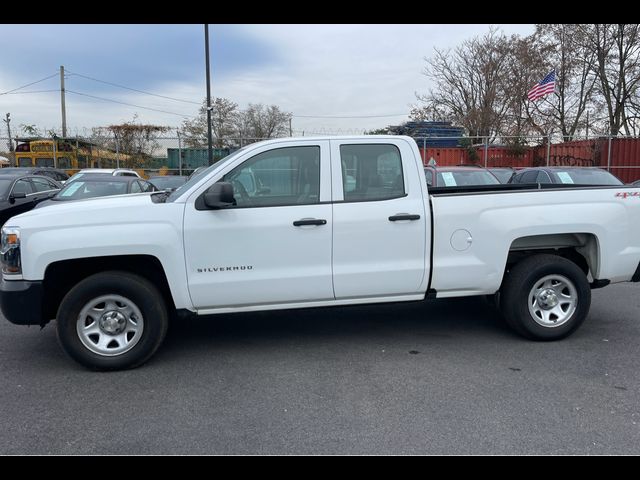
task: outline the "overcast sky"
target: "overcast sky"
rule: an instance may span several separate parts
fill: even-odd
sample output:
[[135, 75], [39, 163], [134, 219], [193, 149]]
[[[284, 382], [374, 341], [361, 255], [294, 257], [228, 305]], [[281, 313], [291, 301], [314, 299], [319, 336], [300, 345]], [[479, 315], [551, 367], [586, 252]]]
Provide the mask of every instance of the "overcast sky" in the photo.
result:
[[[274, 104], [293, 114], [293, 133], [356, 133], [406, 121], [410, 105], [416, 102], [415, 92], [425, 92], [429, 85], [422, 72], [425, 66], [424, 57], [432, 55], [434, 47], [440, 49], [454, 47], [464, 40], [488, 32], [490, 25], [440, 25], [210, 25], [212, 96], [229, 98], [244, 108], [250, 103]], [[67, 69], [66, 90], [67, 124], [71, 135], [86, 128], [130, 121], [136, 113], [139, 121], [176, 127], [185, 119], [197, 114], [198, 104], [206, 95], [203, 25], [3, 25], [0, 43], [0, 115], [10, 112], [13, 133], [19, 133], [19, 124], [34, 124], [43, 129], [61, 127], [59, 75], [7, 95], [2, 93], [57, 73], [61, 64]], [[494, 25], [508, 34], [528, 35], [534, 31], [534, 25]], [[183, 102], [155, 97], [95, 81], [99, 80], [188, 101]], [[321, 118], [325, 116], [368, 116], [372, 118]], [[1, 123], [0, 138], [6, 135], [5, 123]], [[134, 105], [130, 106], [90, 97], [86, 95]], [[41, 93], [16, 93], [59, 89]]]

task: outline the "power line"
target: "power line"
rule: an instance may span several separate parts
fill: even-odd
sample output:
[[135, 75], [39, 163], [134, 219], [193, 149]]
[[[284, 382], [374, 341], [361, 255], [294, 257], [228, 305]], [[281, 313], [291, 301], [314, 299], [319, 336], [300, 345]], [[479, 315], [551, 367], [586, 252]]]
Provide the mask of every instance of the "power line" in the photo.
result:
[[[74, 75], [83, 78], [93, 81], [144, 94], [170, 100], [196, 105], [200, 105], [202, 103], [158, 94], [126, 86], [112, 82], [102, 80], [82, 74], [68, 71], [70, 76]], [[333, 116], [311, 115], [291, 115], [296, 118], [326, 118], [330, 119], [334, 118], [337, 119], [344, 118], [342, 119], [363, 118], [372, 118], [395, 117], [409, 115], [406, 113], [399, 114], [371, 115], [349, 116]]]
[[0, 95], [5, 95], [27, 87], [36, 84], [54, 77], [58, 76], [57, 72], [55, 74], [48, 76], [44, 78], [27, 84], [13, 89], [5, 92], [0, 93]]
[[184, 114], [146, 107], [128, 103], [102, 97], [96, 96], [67, 89], [66, 88], [66, 92], [78, 95], [96, 99], [105, 101], [124, 105], [147, 110], [184, 117], [196, 118], [196, 116]]
[[74, 75], [83, 78], [93, 81], [109, 85], [144, 94], [161, 98], [190, 104], [201, 105], [201, 103], [193, 101], [176, 98], [149, 92], [129, 87], [111, 82], [106, 81], [98, 79], [81, 74], [77, 73], [69, 72], [70, 76]]
[[[197, 102], [163, 95], [158, 94], [134, 88], [108, 81], [102, 80], [82, 74], [73, 72], [67, 70], [70, 76], [76, 75], [75, 76], [87, 79], [96, 82], [109, 85], [143, 94], [179, 102], [197, 105], [201, 105], [201, 102]], [[378, 118], [393, 117], [407, 116], [407, 113], [401, 113], [399, 114], [369, 115], [338, 115], [334, 116], [330, 115], [291, 115], [295, 118], [315, 118], [338, 119]]]
[[57, 89], [52, 89], [48, 90], [38, 90], [34, 91], [18, 92], [7, 92], [3, 94], [10, 95], [22, 94], [41, 93], [54, 92], [58, 92], [61, 90]]
[[303, 115], [292, 115], [292, 117], [301, 118], [316, 118], [339, 119], [343, 119], [366, 118], [377, 118], [390, 117], [407, 116], [409, 113], [403, 113], [401, 114], [397, 114], [375, 115], [348, 116], [325, 116]]

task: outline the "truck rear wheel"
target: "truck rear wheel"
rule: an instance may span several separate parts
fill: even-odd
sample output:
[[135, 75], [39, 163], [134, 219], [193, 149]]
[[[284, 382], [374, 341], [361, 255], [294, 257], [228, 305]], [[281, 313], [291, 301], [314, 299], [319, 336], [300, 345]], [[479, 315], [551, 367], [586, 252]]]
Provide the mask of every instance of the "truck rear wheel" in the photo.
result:
[[508, 324], [518, 333], [528, 338], [536, 340], [556, 340], [566, 337], [578, 328], [585, 320], [590, 307], [591, 295], [590, 287], [586, 276], [582, 269], [569, 260], [555, 255], [542, 254], [529, 257], [519, 262], [506, 274], [500, 296], [501, 309]]
[[165, 337], [168, 325], [168, 314], [163, 298], [155, 286], [146, 279], [128, 272], [110, 271], [95, 274], [81, 281], [69, 291], [60, 304], [57, 315], [57, 336], [62, 347], [69, 356], [86, 367], [96, 370], [117, 370], [137, 367], [147, 361], [157, 350]]

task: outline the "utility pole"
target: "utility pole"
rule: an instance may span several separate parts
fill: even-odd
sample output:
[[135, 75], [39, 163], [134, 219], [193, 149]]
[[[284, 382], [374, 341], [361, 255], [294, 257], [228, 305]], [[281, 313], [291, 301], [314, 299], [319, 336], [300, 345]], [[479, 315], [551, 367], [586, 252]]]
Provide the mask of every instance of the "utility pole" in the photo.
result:
[[206, 66], [207, 100], [207, 125], [208, 147], [208, 166], [213, 164], [212, 135], [211, 114], [212, 109], [211, 104], [210, 77], [209, 43], [208, 24], [205, 24], [205, 46]]
[[182, 176], [182, 148], [181, 143], [180, 130], [178, 129], [175, 131], [177, 132], [178, 144], [178, 161], [179, 175]]
[[587, 110], [586, 121], [586, 138], [588, 141], [589, 137], [589, 110]]
[[289, 129], [290, 137], [292, 137], [292, 119], [290, 116], [289, 121]]
[[65, 138], [67, 137], [66, 112], [65, 99], [64, 71], [64, 66], [60, 66], [60, 80], [61, 102], [62, 126], [62, 137]]
[[10, 117], [10, 113], [6, 113], [6, 117], [3, 121], [7, 124], [8, 142], [8, 147], [10, 152], [14, 152], [14, 149], [12, 141], [10, 126], [10, 121], [11, 121]]
[[115, 144], [116, 148], [116, 168], [120, 168], [119, 159], [119, 143], [117, 133], [114, 131]]

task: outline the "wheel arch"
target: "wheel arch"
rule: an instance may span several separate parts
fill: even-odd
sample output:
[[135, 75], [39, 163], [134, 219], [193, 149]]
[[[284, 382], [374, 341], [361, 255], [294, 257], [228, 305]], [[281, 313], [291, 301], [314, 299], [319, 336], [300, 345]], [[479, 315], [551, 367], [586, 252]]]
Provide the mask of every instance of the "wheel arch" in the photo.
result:
[[148, 280], [156, 286], [164, 299], [167, 309], [173, 313], [176, 309], [166, 273], [161, 262], [157, 257], [150, 255], [135, 255], [119, 255], [70, 259], [53, 262], [46, 267], [43, 283], [45, 295], [43, 299], [43, 318], [51, 319], [55, 318], [58, 306], [68, 291], [79, 282], [93, 274], [105, 271], [124, 271], [138, 275]]
[[514, 239], [511, 244], [508, 253], [505, 271], [523, 259], [532, 255], [546, 253], [561, 256], [575, 263], [587, 276], [590, 272], [593, 279], [599, 279], [600, 263], [600, 243], [596, 234], [588, 232], [559, 233], [525, 236]]

